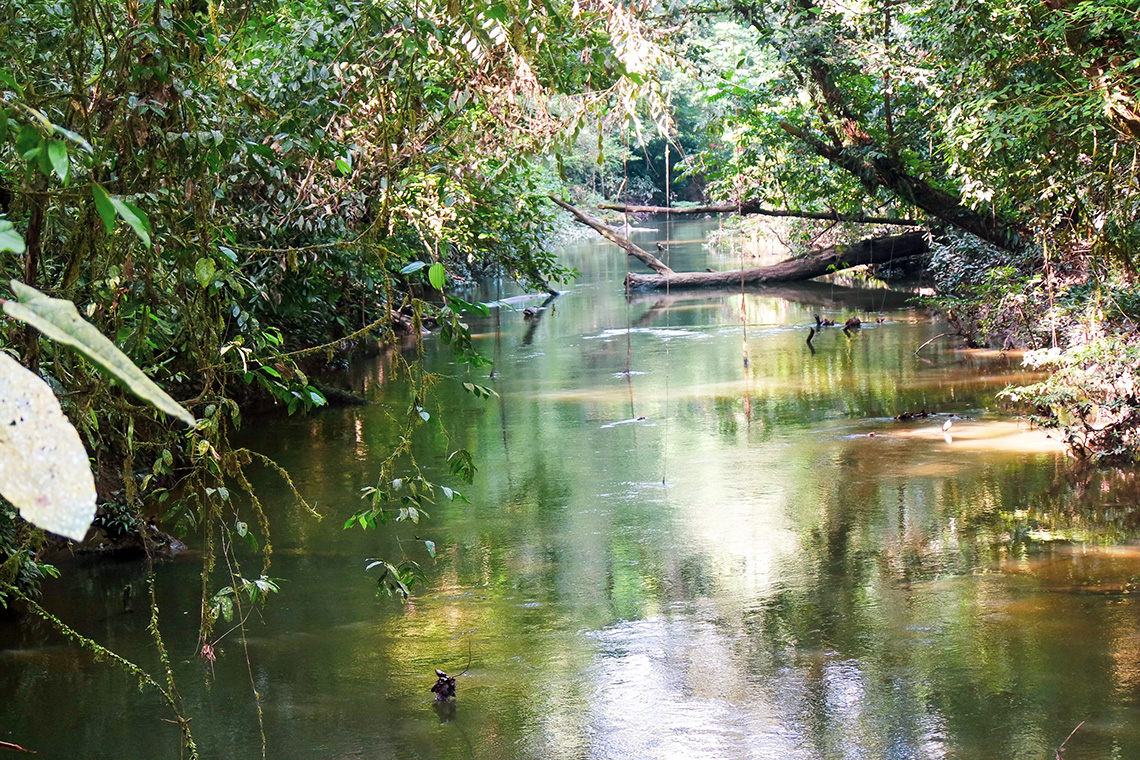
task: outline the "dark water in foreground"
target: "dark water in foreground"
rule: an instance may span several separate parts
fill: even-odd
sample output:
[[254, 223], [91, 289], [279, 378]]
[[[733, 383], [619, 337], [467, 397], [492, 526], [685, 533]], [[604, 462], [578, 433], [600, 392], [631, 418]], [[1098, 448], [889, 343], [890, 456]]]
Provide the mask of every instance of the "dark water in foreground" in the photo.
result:
[[[369, 533], [341, 530], [393, 441], [392, 413], [407, 404], [384, 356], [359, 365], [353, 380], [377, 405], [249, 423], [248, 444], [280, 462], [327, 519], [314, 522], [269, 474], [258, 482], [274, 526], [273, 575], [283, 591], [249, 621], [248, 661], [236, 631], [221, 640], [213, 669], [195, 656], [201, 566], [194, 552], [157, 568], [162, 627], [203, 758], [258, 758], [263, 753], [251, 683], [261, 696], [268, 758], [709, 759], [1049, 759], [1077, 725], [1063, 758], [1140, 758], [1140, 610], [1132, 593], [1140, 582], [1135, 476], [1130, 472], [1085, 472], [993, 410], [993, 393], [1020, 377], [1016, 360], [959, 351], [946, 338], [914, 351], [944, 328], [888, 290], [813, 284], [770, 292], [622, 295], [626, 263], [612, 247], [588, 244], [565, 252], [583, 276], [560, 300], [528, 320], [518, 304], [471, 323], [479, 348], [496, 363], [469, 376], [430, 338], [427, 361], [433, 371], [495, 388], [500, 397], [479, 401], [452, 381], [439, 381], [416, 452], [426, 478], [462, 489], [471, 503], [444, 501], [420, 526]], [[0, 737], [53, 758], [177, 758], [177, 734], [155, 695], [34, 623], [19, 628], [0, 622]], [[123, 615], [122, 586], [144, 587], [138, 564], [75, 564], [45, 590], [45, 605], [76, 628], [157, 673], [142, 599]], [[425, 575], [406, 606], [377, 595], [367, 558], [402, 553], [423, 563]], [[474, 452], [480, 473], [470, 487], [446, 474], [447, 439]], [[435, 710], [428, 690], [437, 667], [459, 673], [454, 715]], [[805, 346], [807, 327], [816, 313], [841, 321], [855, 313], [871, 323], [850, 338], [832, 327]], [[735, 267], [691, 244], [672, 249], [674, 268]], [[671, 239], [700, 239], [704, 226], [676, 224]], [[926, 409], [938, 416], [900, 423], [895, 415]], [[940, 428], [951, 412], [965, 416], [945, 439]], [[416, 537], [434, 540], [439, 554], [433, 563]]]

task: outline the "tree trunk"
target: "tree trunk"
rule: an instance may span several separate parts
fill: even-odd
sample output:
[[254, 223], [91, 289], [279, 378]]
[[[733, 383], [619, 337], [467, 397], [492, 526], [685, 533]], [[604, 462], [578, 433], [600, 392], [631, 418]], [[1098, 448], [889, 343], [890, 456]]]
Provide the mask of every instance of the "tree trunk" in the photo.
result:
[[884, 264], [925, 253], [930, 249], [926, 232], [912, 232], [900, 235], [867, 239], [853, 245], [831, 247], [772, 265], [742, 271], [696, 272], [665, 274], [644, 274], [630, 273], [625, 282], [631, 288], [656, 288], [683, 289], [767, 284], [806, 280], [859, 265]]
[[974, 209], [964, 205], [959, 197], [941, 189], [920, 178], [910, 175], [902, 164], [880, 150], [869, 150], [870, 142], [865, 146], [849, 147], [830, 144], [787, 122], [780, 122], [779, 126], [789, 134], [799, 139], [818, 155], [834, 165], [850, 173], [870, 188], [881, 187], [889, 190], [906, 203], [919, 207], [936, 218], [961, 229], [1006, 250], [1017, 250], [1023, 243], [1023, 236], [1009, 223], [991, 210]]

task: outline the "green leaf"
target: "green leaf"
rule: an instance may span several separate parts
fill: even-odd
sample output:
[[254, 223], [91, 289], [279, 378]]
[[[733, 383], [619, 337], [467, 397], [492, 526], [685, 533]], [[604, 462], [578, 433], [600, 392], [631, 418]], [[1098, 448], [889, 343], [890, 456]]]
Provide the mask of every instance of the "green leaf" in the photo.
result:
[[203, 257], [198, 259], [195, 265], [195, 275], [200, 287], [205, 288], [209, 286], [213, 281], [214, 275], [216, 271], [216, 265], [212, 258]]
[[113, 230], [114, 220], [116, 215], [124, 220], [147, 247], [151, 247], [151, 238], [152, 230], [147, 215], [134, 204], [108, 194], [100, 185], [92, 183], [92, 194], [96, 204], [96, 208], [108, 233]]
[[425, 262], [416, 260], [410, 263], [400, 270], [400, 274], [406, 275], [416, 272], [422, 269], [426, 266]]
[[11, 286], [19, 301], [6, 300], [2, 308], [10, 316], [34, 327], [49, 338], [73, 347], [99, 368], [122, 382], [137, 396], [165, 413], [193, 426], [195, 422], [194, 417], [156, 384], [95, 327], [81, 318], [73, 303], [67, 300], [51, 298], [31, 287], [13, 279]]
[[461, 385], [466, 391], [480, 398], [486, 399], [493, 395], [497, 397], [500, 395], [493, 389], [485, 386], [481, 386], [470, 382], [465, 382]]
[[22, 98], [24, 97], [23, 90], [10, 72], [6, 70], [0, 70], [0, 84], [5, 85], [14, 91], [18, 96]]
[[423, 542], [429, 554], [434, 559], [436, 555], [436, 550], [435, 543], [430, 540], [424, 540]]
[[133, 204], [122, 200], [116, 197], [110, 197], [110, 201], [119, 217], [124, 220], [147, 247], [151, 246], [151, 231], [149, 220], [144, 212]]
[[14, 228], [11, 222], [5, 219], [0, 219], [0, 252], [9, 251], [21, 255], [25, 252], [26, 246], [22, 237]]
[[432, 287], [437, 290], [443, 290], [446, 283], [446, 270], [442, 263], [437, 262], [431, 265], [428, 271], [428, 280]]
[[92, 194], [96, 205], [96, 209], [104, 224], [105, 228], [108, 233], [112, 232], [115, 218], [115, 211], [108, 194], [99, 184], [92, 183]]
[[352, 166], [343, 158], [336, 158], [334, 163], [336, 168], [341, 174], [347, 176], [352, 174]]
[[69, 176], [69, 158], [66, 144], [60, 140], [54, 139], [47, 142], [47, 154], [54, 172], [59, 177], [62, 182], [66, 183]]
[[485, 9], [483, 14], [487, 17], [506, 23], [509, 13], [509, 7], [504, 3], [497, 3]]
[[18, 508], [23, 518], [41, 528], [78, 541], [83, 539], [95, 514], [96, 493], [87, 452], [76, 430], [64, 415], [57, 400], [48, 385], [5, 353], [0, 352], [0, 462], [0, 494]]
[[30, 160], [34, 157], [36, 164], [42, 174], [47, 178], [52, 172], [52, 168], [51, 161], [46, 149], [46, 142], [41, 142], [39, 146], [24, 157]]
[[39, 132], [36, 128], [29, 125], [26, 125], [20, 129], [16, 139], [16, 148], [18, 153], [25, 159], [29, 159], [34, 157], [33, 151], [37, 150], [41, 144], [41, 136]]

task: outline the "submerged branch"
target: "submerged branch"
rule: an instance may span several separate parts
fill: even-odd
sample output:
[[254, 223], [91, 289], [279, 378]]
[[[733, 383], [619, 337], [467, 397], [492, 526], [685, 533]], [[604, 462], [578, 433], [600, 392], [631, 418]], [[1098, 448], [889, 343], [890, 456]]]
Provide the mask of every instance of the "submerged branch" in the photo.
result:
[[4, 741], [0, 741], [0, 748], [13, 750], [31, 754], [36, 754], [35, 750], [27, 749], [17, 744]]

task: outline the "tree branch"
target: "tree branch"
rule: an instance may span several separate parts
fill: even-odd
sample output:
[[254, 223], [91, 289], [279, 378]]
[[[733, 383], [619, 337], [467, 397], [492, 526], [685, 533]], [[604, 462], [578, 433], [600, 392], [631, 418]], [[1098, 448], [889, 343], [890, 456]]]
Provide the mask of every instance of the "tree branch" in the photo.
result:
[[612, 204], [599, 204], [598, 208], [633, 213], [705, 214], [710, 213], [739, 213], [743, 215], [755, 215], [811, 219], [862, 224], [876, 224], [906, 226], [924, 226], [924, 222], [920, 220], [857, 214], [841, 214], [837, 212], [818, 212], [772, 209], [763, 207], [759, 201], [752, 200], [736, 204], [724, 203], [682, 208]]
[[676, 274], [670, 268], [650, 253], [642, 249], [625, 238], [615, 233], [611, 228], [553, 195], [549, 195], [550, 199], [560, 207], [569, 212], [580, 222], [592, 228], [608, 240], [623, 249], [631, 256], [636, 258], [661, 276], [668, 276]]

